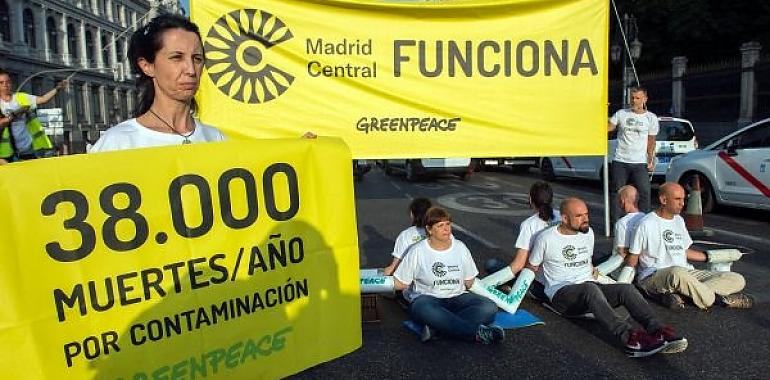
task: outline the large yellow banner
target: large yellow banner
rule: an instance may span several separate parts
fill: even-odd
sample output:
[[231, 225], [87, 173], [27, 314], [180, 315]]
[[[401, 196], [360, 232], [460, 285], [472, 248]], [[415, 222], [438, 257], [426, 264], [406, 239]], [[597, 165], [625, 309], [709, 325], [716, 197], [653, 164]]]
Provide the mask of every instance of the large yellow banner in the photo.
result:
[[467, 1], [307, 0], [191, 0], [191, 17], [201, 28], [207, 60], [199, 94], [202, 120], [227, 130], [228, 136], [295, 137], [306, 131], [344, 138], [356, 158], [531, 156], [566, 155], [598, 155], [606, 153], [608, 1], [604, 0], [486, 0]]
[[35, 160], [0, 167], [0, 242], [2, 249], [0, 261], [0, 366], [3, 379], [237, 379], [280, 378], [352, 351], [361, 345], [358, 255], [349, 149], [338, 139], [320, 138], [314, 141], [296, 138], [284, 140], [212, 143]]

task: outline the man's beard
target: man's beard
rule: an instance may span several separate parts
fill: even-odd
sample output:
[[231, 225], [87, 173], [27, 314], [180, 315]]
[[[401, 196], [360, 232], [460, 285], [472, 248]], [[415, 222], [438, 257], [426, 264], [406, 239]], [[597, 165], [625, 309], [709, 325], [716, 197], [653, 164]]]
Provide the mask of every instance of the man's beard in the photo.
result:
[[589, 231], [590, 227], [588, 224], [584, 224], [586, 225], [581, 225], [577, 230], [578, 232], [583, 233], [587, 233]]

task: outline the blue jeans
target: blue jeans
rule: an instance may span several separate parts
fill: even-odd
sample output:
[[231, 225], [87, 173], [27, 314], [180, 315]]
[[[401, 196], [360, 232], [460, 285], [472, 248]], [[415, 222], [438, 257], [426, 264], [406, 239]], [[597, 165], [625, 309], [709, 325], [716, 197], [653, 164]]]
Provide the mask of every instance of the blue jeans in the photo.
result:
[[611, 225], [612, 227], [619, 218], [620, 211], [618, 201], [618, 189], [623, 186], [629, 184], [634, 186], [638, 192], [639, 199], [638, 206], [640, 211], [646, 213], [650, 212], [651, 204], [651, 192], [650, 179], [646, 164], [626, 163], [614, 161], [610, 164], [609, 170], [610, 178], [609, 184]]
[[480, 325], [487, 325], [493, 322], [498, 308], [491, 300], [472, 293], [466, 293], [452, 298], [438, 298], [427, 295], [419, 295], [412, 303], [409, 310], [410, 317], [416, 322], [427, 325], [437, 330], [443, 335], [465, 340], [474, 341]]

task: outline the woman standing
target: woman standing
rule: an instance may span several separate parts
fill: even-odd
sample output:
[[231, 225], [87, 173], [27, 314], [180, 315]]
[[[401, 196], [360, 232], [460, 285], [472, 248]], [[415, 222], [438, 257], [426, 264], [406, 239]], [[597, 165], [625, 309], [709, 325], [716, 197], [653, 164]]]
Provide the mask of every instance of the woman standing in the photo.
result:
[[433, 206], [426, 212], [425, 223], [428, 238], [420, 242], [407, 254], [394, 273], [394, 282], [397, 290], [402, 290], [413, 284], [412, 290], [414, 297], [409, 310], [412, 320], [425, 325], [421, 340], [426, 341], [432, 337], [434, 329], [443, 335], [459, 339], [490, 344], [504, 339], [505, 334], [503, 328], [488, 325], [494, 320], [497, 307], [492, 301], [466, 291], [471, 287], [478, 272], [468, 249], [463, 243], [452, 236], [451, 218], [445, 210]]
[[203, 124], [193, 117], [197, 108], [194, 96], [198, 88], [205, 59], [201, 37], [197, 26], [185, 18], [177, 15], [162, 14], [152, 20], [133, 34], [131, 38], [128, 55], [132, 70], [137, 77], [136, 84], [139, 91], [139, 98], [135, 112], [135, 118], [123, 122], [111, 128], [95, 143], [89, 152], [97, 152], [159, 146], [218, 141], [224, 140], [224, 135], [216, 128]]

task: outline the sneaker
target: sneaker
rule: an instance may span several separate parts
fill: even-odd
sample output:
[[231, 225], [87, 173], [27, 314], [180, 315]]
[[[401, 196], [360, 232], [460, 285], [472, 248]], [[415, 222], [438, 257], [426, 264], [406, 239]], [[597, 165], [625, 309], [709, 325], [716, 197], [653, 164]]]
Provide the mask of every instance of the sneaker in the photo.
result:
[[420, 336], [421, 342], [426, 342], [432, 339], [434, 339], [436, 335], [436, 331], [432, 328], [427, 325], [424, 325]]
[[678, 353], [685, 351], [688, 346], [688, 342], [687, 339], [677, 334], [671, 326], [665, 326], [652, 334], [659, 340], [665, 342], [665, 348], [660, 352], [665, 354]]
[[685, 308], [685, 302], [681, 295], [674, 293], [663, 293], [658, 295], [660, 303], [664, 306], [670, 309], [679, 310]]
[[748, 309], [753, 307], [754, 302], [753, 297], [747, 294], [743, 293], [736, 293], [725, 296], [718, 296], [720, 301], [722, 305], [729, 308], [733, 308]]
[[629, 335], [625, 350], [629, 357], [634, 357], [634, 358], [650, 356], [659, 352], [666, 347], [666, 342], [641, 330], [633, 330]]
[[498, 342], [503, 341], [505, 337], [505, 331], [501, 327], [495, 326], [489, 326], [481, 325], [478, 330], [476, 336], [476, 341], [486, 345], [492, 344]]

